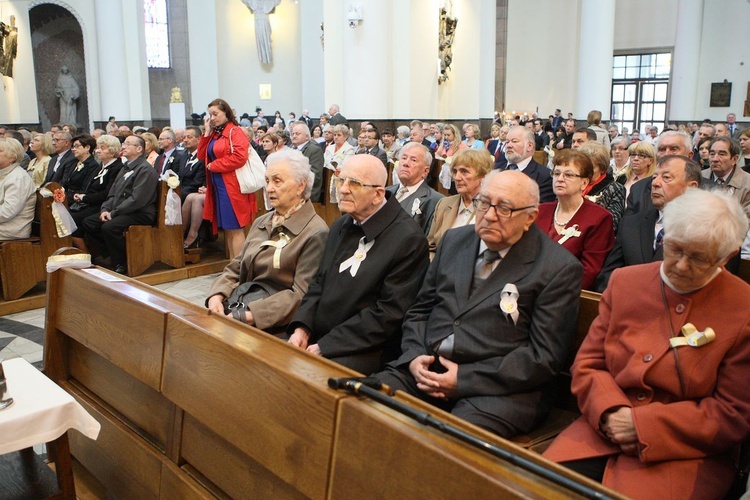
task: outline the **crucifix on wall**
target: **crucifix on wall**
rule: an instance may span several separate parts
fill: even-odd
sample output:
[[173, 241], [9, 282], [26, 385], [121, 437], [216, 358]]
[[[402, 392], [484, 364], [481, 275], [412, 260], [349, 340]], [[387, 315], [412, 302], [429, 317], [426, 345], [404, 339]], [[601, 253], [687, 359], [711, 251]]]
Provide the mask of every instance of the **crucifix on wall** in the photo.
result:
[[272, 60], [271, 27], [269, 19], [269, 15], [275, 8], [279, 4], [281, 0], [242, 0], [243, 2], [254, 15], [254, 19], [257, 50], [260, 61], [264, 64], [270, 64]]

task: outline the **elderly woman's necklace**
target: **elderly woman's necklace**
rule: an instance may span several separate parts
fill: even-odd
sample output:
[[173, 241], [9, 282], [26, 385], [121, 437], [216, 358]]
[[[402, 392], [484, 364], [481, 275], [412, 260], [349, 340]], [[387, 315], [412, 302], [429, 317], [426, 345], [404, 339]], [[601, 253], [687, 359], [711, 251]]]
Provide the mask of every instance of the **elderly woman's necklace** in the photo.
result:
[[558, 215], [560, 206], [560, 202], [557, 203], [553, 217], [555, 226], [564, 227], [573, 219], [585, 201], [581, 198], [581, 202], [573, 213], [566, 221], [562, 222], [558, 222]]

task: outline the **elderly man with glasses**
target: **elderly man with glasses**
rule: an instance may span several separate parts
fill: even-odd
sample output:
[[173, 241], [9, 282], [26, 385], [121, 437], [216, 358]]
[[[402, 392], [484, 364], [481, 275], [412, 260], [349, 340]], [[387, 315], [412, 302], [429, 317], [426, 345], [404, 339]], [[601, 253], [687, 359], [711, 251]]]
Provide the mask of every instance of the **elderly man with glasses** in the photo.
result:
[[122, 156], [125, 161], [116, 178], [107, 198], [101, 206], [100, 212], [83, 220], [84, 230], [93, 247], [98, 249], [101, 254], [107, 253], [111, 259], [112, 267], [116, 273], [127, 274], [126, 248], [124, 234], [125, 230], [132, 225], [149, 225], [155, 222], [157, 210], [156, 204], [158, 181], [157, 171], [146, 161], [144, 154], [145, 142], [140, 136], [131, 135], [125, 139], [122, 145]]
[[401, 325], [404, 315], [413, 302], [429, 263], [426, 237], [420, 228], [401, 207], [394, 196], [384, 190], [387, 173], [381, 161], [375, 156], [363, 154], [348, 157], [336, 179], [339, 208], [344, 215], [333, 222], [315, 282], [311, 283], [293, 320], [288, 327], [289, 342], [314, 354], [320, 355], [365, 374], [376, 372], [388, 361], [395, 359], [399, 352]]
[[56, 154], [51, 155], [48, 168], [47, 175], [44, 181], [43, 185], [49, 182], [54, 182], [61, 183], [68, 169], [73, 168], [77, 165], [78, 161], [71, 150], [72, 135], [67, 132], [60, 131], [53, 133], [52, 144]]
[[493, 171], [485, 179], [474, 204], [477, 212], [475, 224], [450, 230], [444, 235], [415, 303], [408, 311], [403, 323], [402, 355], [382, 372], [374, 376], [394, 389], [402, 390], [444, 409], [474, 424], [507, 438], [530, 430], [543, 421], [552, 405], [549, 383], [563, 368], [573, 346], [583, 268], [580, 262], [534, 224], [538, 213], [539, 189], [535, 181], [519, 171]]

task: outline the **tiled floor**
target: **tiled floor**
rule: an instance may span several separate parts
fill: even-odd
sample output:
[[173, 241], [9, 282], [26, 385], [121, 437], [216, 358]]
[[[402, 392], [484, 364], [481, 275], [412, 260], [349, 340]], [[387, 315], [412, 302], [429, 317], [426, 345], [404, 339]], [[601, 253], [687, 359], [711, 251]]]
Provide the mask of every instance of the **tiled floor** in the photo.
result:
[[[42, 362], [44, 331], [44, 309], [37, 309], [0, 317], [0, 359], [6, 359], [21, 356], [38, 368], [41, 368]], [[199, 305], [204, 305], [207, 293], [211, 284], [218, 274], [213, 274], [159, 285], [155, 286], [171, 295], [180, 297]]]

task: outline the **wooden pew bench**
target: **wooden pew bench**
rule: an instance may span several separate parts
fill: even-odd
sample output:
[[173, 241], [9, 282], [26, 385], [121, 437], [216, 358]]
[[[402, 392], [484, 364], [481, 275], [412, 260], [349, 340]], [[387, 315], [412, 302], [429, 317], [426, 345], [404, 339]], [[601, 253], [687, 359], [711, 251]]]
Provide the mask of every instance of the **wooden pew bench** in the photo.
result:
[[[19, 298], [46, 279], [46, 261], [57, 249], [71, 245], [71, 237], [60, 238], [57, 234], [56, 226], [52, 213], [53, 198], [45, 198], [37, 192], [37, 197], [31, 238], [0, 242], [0, 280], [3, 300], [14, 300]], [[48, 183], [45, 187], [53, 191], [62, 187], [56, 183]]]
[[[62, 269], [49, 275], [44, 361], [47, 375], [68, 391], [103, 425], [98, 441], [91, 441], [72, 431], [70, 438], [72, 453], [114, 496], [128, 498], [350, 498], [358, 492], [371, 497], [427, 491], [442, 498], [446, 491], [483, 494], [488, 497], [563, 498], [575, 497], [570, 491], [403, 417], [375, 402], [367, 401], [327, 387], [327, 379], [357, 375], [348, 369], [302, 351], [271, 336], [127, 278], [122, 281], [107, 281], [80, 270]], [[551, 468], [559, 467], [498, 437], [494, 437], [435, 408], [429, 407], [435, 417], [492, 440]], [[562, 470], [561, 474], [586, 482], [571, 472]], [[404, 396], [398, 396], [419, 407], [420, 402]], [[456, 470], [443, 478], [447, 466]], [[102, 270], [116, 280], [123, 277]], [[450, 478], [460, 481], [449, 488]], [[598, 491], [612, 493], [598, 485]]]
[[[156, 221], [154, 225], [132, 225], [125, 232], [127, 264], [127, 276], [136, 276], [140, 275], [157, 262], [161, 262], [173, 268], [180, 268], [185, 266], [183, 229], [181, 225], [168, 226], [165, 222], [165, 208], [166, 200], [169, 189], [165, 181], [160, 181], [158, 188]], [[179, 187], [174, 191], [179, 195]]]

